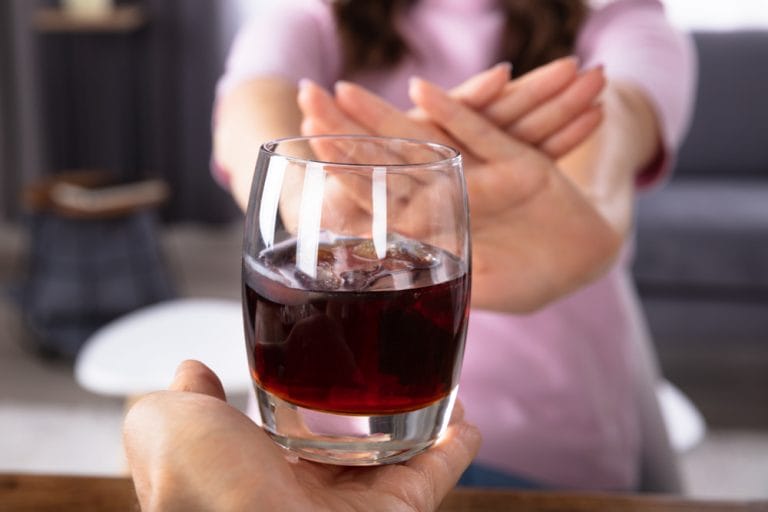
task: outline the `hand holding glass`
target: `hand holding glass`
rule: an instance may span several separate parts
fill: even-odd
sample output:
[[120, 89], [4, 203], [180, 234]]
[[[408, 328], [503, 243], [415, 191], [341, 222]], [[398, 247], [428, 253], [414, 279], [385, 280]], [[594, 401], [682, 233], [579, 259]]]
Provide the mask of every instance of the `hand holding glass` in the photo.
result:
[[256, 394], [261, 425], [276, 442], [304, 459], [346, 465], [372, 465], [403, 461], [431, 446], [445, 429], [455, 400], [467, 324], [470, 283], [470, 253], [467, 199], [460, 154], [447, 146], [411, 140], [360, 136], [316, 136], [266, 142], [260, 150], [246, 218], [243, 261], [243, 295], [247, 351]]

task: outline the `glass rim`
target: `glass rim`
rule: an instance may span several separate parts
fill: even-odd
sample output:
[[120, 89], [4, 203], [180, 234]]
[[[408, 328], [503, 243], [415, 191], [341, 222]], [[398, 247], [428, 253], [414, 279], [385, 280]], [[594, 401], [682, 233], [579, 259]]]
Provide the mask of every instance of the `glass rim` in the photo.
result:
[[[322, 165], [341, 166], [360, 169], [380, 166], [390, 168], [431, 168], [437, 166], [459, 164], [462, 159], [461, 153], [454, 147], [436, 142], [413, 138], [358, 134], [328, 134], [324, 135], [292, 136], [273, 139], [261, 144], [259, 151], [266, 153], [271, 156], [278, 156], [290, 161], [298, 162], [313, 163]], [[281, 143], [309, 141], [314, 139], [328, 139], [382, 141], [413, 144], [425, 146], [434, 150], [447, 151], [451, 156], [439, 157], [434, 160], [416, 163], [403, 163], [387, 164], [367, 163], [339, 162], [288, 155], [275, 150]]]

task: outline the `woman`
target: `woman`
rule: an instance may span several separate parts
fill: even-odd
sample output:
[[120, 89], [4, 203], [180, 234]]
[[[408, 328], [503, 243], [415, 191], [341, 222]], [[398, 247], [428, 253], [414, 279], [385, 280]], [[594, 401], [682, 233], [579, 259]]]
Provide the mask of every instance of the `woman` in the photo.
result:
[[[618, 489], [638, 487], [644, 439], [638, 409], [654, 400], [636, 385], [652, 371], [641, 353], [649, 344], [628, 274], [634, 189], [661, 180], [683, 135], [691, 107], [694, 74], [690, 42], [669, 25], [657, 0], [619, 0], [595, 6], [569, 0], [435, 0], [326, 3], [320, 0], [295, 0], [261, 6], [239, 35], [219, 87], [215, 121], [215, 158], [219, 175], [244, 206], [259, 141], [303, 133], [364, 132], [446, 140], [463, 147], [473, 220], [473, 304], [460, 392], [469, 420], [479, 425], [485, 443], [464, 482], [469, 484]], [[574, 53], [587, 69], [602, 64], [607, 81], [598, 112], [586, 102], [603, 87], [601, 70], [576, 73], [573, 60], [551, 60]], [[518, 80], [499, 87], [499, 60], [509, 60]], [[443, 90], [475, 76], [450, 94]], [[332, 97], [324, 91], [343, 79]]]

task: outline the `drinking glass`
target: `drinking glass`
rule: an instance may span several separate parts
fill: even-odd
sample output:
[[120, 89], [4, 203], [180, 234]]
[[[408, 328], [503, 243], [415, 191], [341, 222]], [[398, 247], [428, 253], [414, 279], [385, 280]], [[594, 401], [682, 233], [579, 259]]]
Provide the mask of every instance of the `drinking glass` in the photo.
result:
[[243, 257], [243, 305], [248, 359], [258, 405], [258, 422], [274, 441], [304, 459], [344, 465], [375, 465], [403, 461], [428, 448], [445, 430], [456, 396], [467, 325], [470, 284], [470, 248], [467, 198], [460, 153], [446, 146], [413, 140], [362, 136], [314, 136], [269, 141], [260, 147], [246, 218]]

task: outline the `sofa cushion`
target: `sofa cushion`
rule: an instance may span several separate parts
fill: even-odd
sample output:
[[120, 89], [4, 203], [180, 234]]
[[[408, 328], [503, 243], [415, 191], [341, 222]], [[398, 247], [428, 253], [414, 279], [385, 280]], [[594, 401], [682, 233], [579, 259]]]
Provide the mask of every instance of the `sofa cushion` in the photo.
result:
[[[737, 293], [740, 298], [751, 294], [768, 297], [768, 181], [750, 180], [718, 180], [714, 179], [684, 180], [677, 179], [661, 189], [641, 195], [638, 200], [637, 221], [637, 240], [634, 273], [641, 291], [672, 291], [679, 293], [687, 291], [694, 294], [726, 294]], [[727, 177], [729, 168], [723, 168], [720, 173]]]
[[768, 30], [746, 30], [730, 32], [700, 32], [693, 34], [698, 55], [699, 77], [695, 110], [689, 133], [680, 151], [675, 174], [679, 176], [698, 176], [719, 177], [732, 176], [768, 178], [768, 103], [765, 99], [768, 87]]
[[693, 301], [689, 298], [661, 297], [644, 297], [643, 305], [653, 338], [663, 356], [686, 355], [692, 359], [705, 357], [717, 351], [722, 358], [723, 352], [730, 353], [731, 358], [749, 358], [755, 356], [755, 352], [761, 353], [764, 361], [767, 357], [765, 348], [768, 331], [768, 319], [765, 302], [708, 298]]

